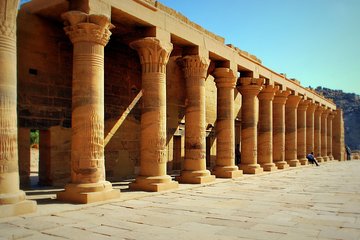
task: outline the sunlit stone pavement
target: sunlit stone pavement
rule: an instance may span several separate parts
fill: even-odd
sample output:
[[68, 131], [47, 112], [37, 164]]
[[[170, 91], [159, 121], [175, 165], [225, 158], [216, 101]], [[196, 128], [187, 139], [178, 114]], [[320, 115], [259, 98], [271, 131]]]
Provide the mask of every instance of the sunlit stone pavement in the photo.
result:
[[20, 217], [0, 219], [0, 239], [156, 239], [284, 239], [360, 239], [360, 161], [353, 160], [344, 162], [335, 161], [324, 163], [319, 167], [311, 166], [294, 168], [256, 175], [247, 175], [235, 180], [217, 179], [215, 183], [200, 186], [181, 184], [178, 190], [159, 193], [131, 192], [123, 191], [120, 199], [103, 203], [84, 205], [63, 204], [55, 200], [41, 200], [45, 196], [50, 198], [55, 194], [45, 191], [39, 195], [28, 192], [30, 198], [39, 199], [37, 213]]

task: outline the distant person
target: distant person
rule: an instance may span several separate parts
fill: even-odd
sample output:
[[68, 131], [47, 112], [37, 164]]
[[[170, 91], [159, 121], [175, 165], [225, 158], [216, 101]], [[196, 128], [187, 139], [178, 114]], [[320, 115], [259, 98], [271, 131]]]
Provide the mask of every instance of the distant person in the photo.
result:
[[236, 144], [235, 151], [235, 164], [238, 165], [239, 165], [241, 161], [241, 157], [240, 146], [239, 144]]
[[318, 162], [317, 162], [315, 157], [314, 156], [312, 151], [311, 153], [309, 153], [306, 157], [311, 164], [314, 164], [315, 162], [316, 166], [319, 166]]
[[347, 155], [347, 160], [351, 160], [351, 148], [350, 150], [349, 146], [346, 145], [345, 148]]

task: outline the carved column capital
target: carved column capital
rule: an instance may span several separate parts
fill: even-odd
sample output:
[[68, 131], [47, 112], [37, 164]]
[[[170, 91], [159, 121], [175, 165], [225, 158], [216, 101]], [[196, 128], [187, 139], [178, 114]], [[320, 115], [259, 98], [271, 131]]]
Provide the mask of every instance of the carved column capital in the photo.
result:
[[328, 120], [330, 120], [334, 119], [334, 118], [336, 114], [336, 112], [331, 110], [330, 111], [328, 116]]
[[69, 37], [73, 44], [79, 42], [91, 42], [99, 44], [105, 46], [108, 42], [110, 38], [111, 34], [110, 29], [114, 28], [107, 16], [102, 15], [92, 14], [88, 14], [78, 11], [70, 11], [65, 13], [61, 16], [65, 21], [65, 25], [64, 29], [66, 33]]
[[279, 90], [279, 86], [268, 85], [264, 86], [258, 96], [259, 100], [273, 100], [274, 97], [276, 92]]
[[1, 1], [0, 2], [0, 36], [5, 36], [11, 38], [15, 38], [16, 32], [16, 19], [19, 0], [3, 0]]
[[169, 42], [164, 42], [154, 37], [147, 37], [142, 39], [130, 43], [130, 47], [136, 50], [140, 56], [140, 60], [142, 67], [142, 73], [166, 73], [166, 65], [169, 59], [170, 54], [174, 46]]
[[307, 111], [308, 113], [313, 114], [315, 112], [317, 105], [314, 103], [310, 102], [308, 106]]
[[285, 106], [288, 107], [293, 108], [297, 108], [299, 103], [302, 98], [301, 96], [291, 95], [289, 95]]
[[302, 111], [306, 111], [308, 108], [311, 102], [310, 100], [304, 100], [304, 99], [300, 101], [298, 106], [298, 110]]
[[231, 69], [227, 68], [216, 68], [212, 74], [214, 76], [216, 85], [219, 88], [235, 88], [236, 80], [236, 76], [234, 72]]
[[324, 109], [323, 113], [322, 111], [322, 116], [323, 118], [327, 118], [329, 114], [331, 111], [331, 109]]
[[206, 78], [207, 74], [207, 71], [210, 63], [210, 59], [206, 57], [204, 57], [197, 55], [187, 55], [179, 60], [179, 63], [182, 67], [184, 72], [185, 78], [194, 77]]
[[273, 103], [278, 104], [282, 104], [284, 105], [286, 103], [288, 96], [292, 93], [288, 90], [280, 90], [276, 92], [275, 95], [273, 102]]
[[265, 79], [263, 78], [242, 77], [241, 77], [238, 79], [238, 83], [237, 88], [239, 92], [243, 95], [254, 95], [254, 96], [258, 95], [261, 90], [262, 90]]

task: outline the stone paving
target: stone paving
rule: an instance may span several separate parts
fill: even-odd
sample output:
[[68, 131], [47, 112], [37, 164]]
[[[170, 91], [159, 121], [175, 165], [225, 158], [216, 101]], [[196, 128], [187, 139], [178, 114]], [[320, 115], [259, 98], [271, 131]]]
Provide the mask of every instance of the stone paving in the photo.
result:
[[0, 239], [123, 239], [260, 239], [270, 240], [275, 239], [360, 239], [360, 161], [334, 162], [324, 163], [319, 167], [307, 166], [256, 175], [247, 175], [235, 180], [217, 179], [215, 183], [203, 185], [180, 185], [180, 189], [161, 193], [123, 192], [120, 199], [103, 203], [84, 205], [63, 204], [55, 200], [44, 201], [38, 200], [38, 213], [17, 217], [0, 219]]

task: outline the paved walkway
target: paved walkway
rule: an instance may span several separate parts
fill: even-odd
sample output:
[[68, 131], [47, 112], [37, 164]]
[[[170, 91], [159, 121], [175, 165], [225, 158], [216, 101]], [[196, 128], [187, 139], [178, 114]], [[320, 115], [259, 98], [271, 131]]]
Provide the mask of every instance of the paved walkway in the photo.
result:
[[[54, 200], [39, 200], [37, 213], [19, 217], [0, 219], [0, 239], [100, 239], [184, 239], [188, 240], [213, 239], [302, 239], [360, 239], [360, 161], [335, 162], [323, 163], [318, 167], [312, 166], [302, 167], [257, 175], [247, 175], [235, 180], [218, 180], [214, 183], [203, 186], [181, 184], [180, 190], [158, 193], [124, 192], [119, 200], [99, 204], [81, 205], [62, 204]], [[51, 198], [54, 193], [47, 193]]]

